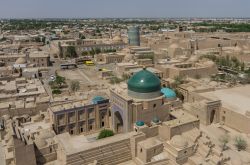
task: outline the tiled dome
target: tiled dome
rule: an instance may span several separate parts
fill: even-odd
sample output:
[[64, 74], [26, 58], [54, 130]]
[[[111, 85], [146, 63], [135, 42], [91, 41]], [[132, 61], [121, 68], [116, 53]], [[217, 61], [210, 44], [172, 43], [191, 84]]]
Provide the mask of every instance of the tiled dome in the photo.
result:
[[161, 83], [159, 78], [153, 73], [147, 70], [148, 69], [143, 69], [135, 74], [129, 79], [128, 84], [128, 89], [131, 91], [141, 93], [148, 93], [158, 91], [160, 91], [161, 87]]

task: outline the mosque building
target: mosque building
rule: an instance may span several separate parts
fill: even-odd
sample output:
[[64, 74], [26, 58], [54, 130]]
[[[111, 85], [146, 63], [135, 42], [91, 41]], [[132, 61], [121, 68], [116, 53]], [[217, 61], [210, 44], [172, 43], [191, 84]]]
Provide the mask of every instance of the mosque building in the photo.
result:
[[168, 88], [162, 88], [160, 79], [156, 75], [145, 68], [138, 72], [131, 77], [126, 84], [117, 85], [110, 90], [112, 121], [114, 131], [118, 133], [123, 132], [129, 132], [133, 130], [134, 124], [139, 125], [151, 125], [152, 123], [156, 123], [166, 121], [170, 119], [169, 113], [172, 108], [180, 105], [181, 103], [179, 99], [177, 98], [175, 93], [172, 89]]
[[[154, 164], [158, 165], [163, 164], [183, 164], [187, 162], [189, 158], [196, 152], [195, 146], [203, 145], [206, 135], [201, 138], [201, 134], [199, 130], [199, 119], [188, 114], [181, 110], [182, 102], [176, 97], [176, 93], [171, 88], [162, 88], [160, 78], [145, 68], [134, 74], [126, 83], [116, 84], [110, 90], [110, 105], [111, 105], [109, 117], [110, 129], [114, 129], [115, 135], [111, 137], [102, 139], [93, 139], [93, 136], [83, 136], [85, 135], [72, 136], [66, 133], [56, 135], [58, 142], [58, 159], [61, 164], [82, 164], [86, 165], [95, 164], [100, 164], [111, 165], [123, 163], [127, 165], [129, 164], [138, 165]], [[96, 121], [100, 120], [96, 117]]]

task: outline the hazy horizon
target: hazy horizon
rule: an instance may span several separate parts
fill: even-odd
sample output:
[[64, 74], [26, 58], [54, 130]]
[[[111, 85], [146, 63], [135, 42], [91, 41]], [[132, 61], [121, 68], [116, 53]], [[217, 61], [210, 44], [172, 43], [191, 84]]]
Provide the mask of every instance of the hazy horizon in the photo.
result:
[[74, 18], [195, 18], [226, 18], [250, 18], [250, 1], [248, 0], [199, 0], [161, 0], [124, 0], [126, 1], [118, 0], [75, 0], [71, 1], [67, 0], [10, 0], [1, 2], [0, 9], [0, 18]]

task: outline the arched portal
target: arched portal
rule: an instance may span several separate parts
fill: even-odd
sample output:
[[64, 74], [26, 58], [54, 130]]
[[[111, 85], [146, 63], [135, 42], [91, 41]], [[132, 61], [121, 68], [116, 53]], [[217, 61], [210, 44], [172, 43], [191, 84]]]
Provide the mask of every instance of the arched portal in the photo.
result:
[[184, 95], [180, 92], [181, 91], [175, 90], [175, 91], [176, 95], [183, 103], [185, 99]]
[[211, 125], [214, 121], [215, 115], [215, 110], [212, 110], [210, 116], [210, 123]]
[[184, 102], [185, 98], [183, 94], [180, 94], [179, 97], [182, 102]]
[[122, 133], [123, 131], [123, 120], [121, 114], [120, 115], [119, 111], [116, 111], [114, 114], [114, 125], [115, 123], [114, 127], [116, 132], [118, 133]]

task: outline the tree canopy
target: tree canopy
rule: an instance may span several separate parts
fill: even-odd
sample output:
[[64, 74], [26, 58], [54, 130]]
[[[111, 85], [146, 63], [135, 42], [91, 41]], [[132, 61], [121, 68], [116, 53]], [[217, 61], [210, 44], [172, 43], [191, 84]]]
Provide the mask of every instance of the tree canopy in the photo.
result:
[[77, 56], [76, 50], [74, 46], [69, 46], [68, 48], [67, 46], [66, 55], [67, 57], [72, 58], [76, 58]]
[[57, 75], [56, 76], [55, 82], [58, 86], [59, 85], [60, 88], [65, 82], [65, 77], [64, 77]]

